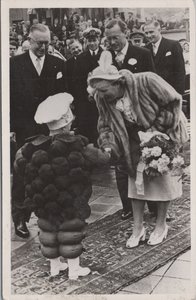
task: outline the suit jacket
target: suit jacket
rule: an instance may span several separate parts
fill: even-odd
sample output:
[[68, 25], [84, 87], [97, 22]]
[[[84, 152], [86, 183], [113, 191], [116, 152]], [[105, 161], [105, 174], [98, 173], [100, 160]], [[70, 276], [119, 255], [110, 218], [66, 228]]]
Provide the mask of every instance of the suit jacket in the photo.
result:
[[74, 97], [75, 97], [76, 87], [74, 83], [75, 83], [74, 76], [74, 71], [77, 65], [77, 57], [70, 57], [66, 62], [67, 77], [68, 87], [68, 92]]
[[89, 50], [86, 51], [77, 56], [77, 63], [75, 64], [75, 68], [73, 74], [75, 90], [74, 94], [75, 98], [75, 108], [76, 118], [78, 126], [80, 133], [88, 138], [90, 142], [96, 143], [97, 137], [98, 136], [97, 129], [98, 111], [95, 102], [90, 102], [88, 97], [87, 86], [87, 80], [89, 72], [90, 72], [98, 66], [98, 61], [103, 50], [100, 46], [97, 54], [93, 58]]
[[117, 68], [118, 69], [127, 69], [133, 73], [136, 73], [150, 71], [155, 72], [155, 69], [151, 53], [146, 49], [129, 44], [127, 52], [124, 59], [123, 63], [121, 67], [119, 67], [115, 59], [115, 53], [112, 51], [111, 51], [113, 59], [113, 63]]
[[[185, 79], [185, 68], [182, 50], [180, 43], [177, 41], [172, 40], [168, 39], [162, 37], [157, 53], [157, 54], [153, 57], [157, 74], [160, 76], [176, 89], [176, 91], [182, 94], [184, 93]], [[153, 54], [152, 44], [148, 44], [146, 47], [151, 50], [152, 54]]]
[[41, 133], [47, 134], [48, 130], [46, 125], [38, 125], [34, 120], [35, 113], [39, 104], [49, 96], [66, 91], [66, 76], [65, 61], [51, 55], [46, 55], [43, 67], [40, 76], [38, 75], [29, 55], [29, 51], [25, 53], [11, 58], [10, 63], [10, 119], [11, 131], [16, 132], [16, 138], [19, 145], [23, 144], [25, 139], [30, 136]]
[[86, 90], [87, 86], [87, 82], [88, 74], [97, 67], [99, 66], [98, 61], [103, 50], [100, 46], [98, 52], [93, 58], [89, 50], [84, 51], [84, 52], [77, 56], [77, 64], [75, 65], [74, 74], [75, 82], [77, 85], [77, 93], [79, 97], [80, 100], [78, 101], [86, 101], [88, 96], [88, 94]]

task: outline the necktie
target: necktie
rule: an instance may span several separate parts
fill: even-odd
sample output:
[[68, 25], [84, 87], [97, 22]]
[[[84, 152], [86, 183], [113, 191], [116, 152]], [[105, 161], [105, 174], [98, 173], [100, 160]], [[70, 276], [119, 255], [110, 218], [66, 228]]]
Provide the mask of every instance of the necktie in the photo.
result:
[[153, 48], [153, 55], [156, 56], [157, 52], [157, 48], [155, 44], [152, 44]]
[[93, 51], [92, 56], [93, 57], [95, 57], [95, 51]]
[[125, 55], [121, 52], [117, 53], [117, 54], [115, 58], [116, 61], [119, 67], [122, 67]]
[[39, 76], [41, 73], [42, 68], [41, 67], [41, 59], [37, 57], [36, 60], [36, 69]]

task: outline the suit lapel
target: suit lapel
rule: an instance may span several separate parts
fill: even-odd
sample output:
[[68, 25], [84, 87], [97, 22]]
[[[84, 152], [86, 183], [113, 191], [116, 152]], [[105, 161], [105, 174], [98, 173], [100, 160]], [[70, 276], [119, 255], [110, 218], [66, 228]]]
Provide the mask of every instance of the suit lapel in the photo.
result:
[[24, 58], [24, 63], [23, 65], [24, 71], [27, 75], [27, 79], [30, 75], [30, 77], [35, 77], [35, 78], [39, 77], [39, 76], [32, 62], [30, 57], [29, 52], [25, 53], [26, 55], [24, 56], [25, 60]]
[[154, 59], [156, 63], [159, 62], [160, 59], [163, 59], [164, 54], [166, 45], [165, 44], [165, 40], [163, 37], [162, 39], [159, 46], [156, 56], [155, 55]]

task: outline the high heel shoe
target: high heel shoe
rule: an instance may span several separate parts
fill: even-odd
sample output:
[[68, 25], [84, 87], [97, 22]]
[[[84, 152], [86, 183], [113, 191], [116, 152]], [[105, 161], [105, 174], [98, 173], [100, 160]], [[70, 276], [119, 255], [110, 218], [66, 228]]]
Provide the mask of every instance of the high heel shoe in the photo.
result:
[[144, 241], [145, 240], [146, 234], [146, 229], [143, 227], [140, 234], [136, 237], [133, 235], [132, 234], [128, 240], [127, 239], [126, 246], [128, 248], [133, 248], [138, 246], [141, 239], [141, 241]]
[[153, 233], [155, 232], [152, 232], [149, 239], [147, 243], [149, 245], [156, 245], [162, 243], [164, 239], [166, 239], [168, 232], [169, 227], [167, 224], [162, 234], [161, 235], [157, 235]]

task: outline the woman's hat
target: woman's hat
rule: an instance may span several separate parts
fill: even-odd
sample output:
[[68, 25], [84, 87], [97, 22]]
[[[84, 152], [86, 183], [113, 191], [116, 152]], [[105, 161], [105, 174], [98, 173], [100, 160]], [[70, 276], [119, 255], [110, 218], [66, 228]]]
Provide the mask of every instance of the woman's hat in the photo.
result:
[[67, 93], [61, 93], [51, 96], [50, 96], [39, 105], [35, 114], [34, 118], [37, 124], [47, 124], [49, 129], [51, 130], [55, 130], [63, 127], [69, 124], [74, 118], [72, 112], [70, 108], [70, 105], [73, 101], [73, 96]]
[[112, 64], [112, 56], [110, 52], [106, 50], [102, 52], [100, 58], [98, 62], [99, 63], [99, 67], [95, 68], [89, 75], [88, 80], [88, 84], [89, 82], [90, 86], [95, 79], [112, 80], [116, 80], [122, 77], [122, 75], [120, 75], [118, 69], [113, 65]]

